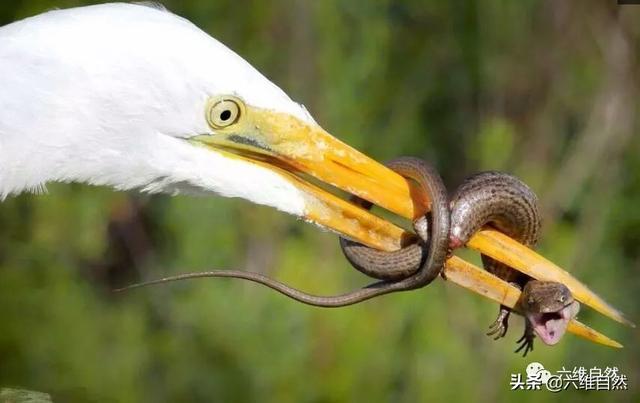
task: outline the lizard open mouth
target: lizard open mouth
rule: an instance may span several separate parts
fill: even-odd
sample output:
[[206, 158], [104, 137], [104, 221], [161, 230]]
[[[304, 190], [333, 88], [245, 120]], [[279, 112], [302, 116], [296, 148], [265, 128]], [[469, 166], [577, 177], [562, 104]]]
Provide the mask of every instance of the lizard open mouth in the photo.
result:
[[580, 308], [580, 304], [576, 301], [574, 301], [559, 310], [551, 312], [529, 313], [527, 314], [527, 318], [531, 323], [535, 332], [546, 345], [553, 345], [557, 344], [564, 334], [571, 319], [575, 318]]

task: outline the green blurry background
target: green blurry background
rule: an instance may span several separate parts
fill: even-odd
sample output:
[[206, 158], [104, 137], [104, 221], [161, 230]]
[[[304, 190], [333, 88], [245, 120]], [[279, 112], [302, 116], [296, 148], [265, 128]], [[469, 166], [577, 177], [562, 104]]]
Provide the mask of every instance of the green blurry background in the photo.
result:
[[[409, 402], [439, 400], [460, 401], [640, 401], [640, 334], [584, 309], [580, 319], [626, 345], [622, 351], [596, 345], [569, 335], [555, 348], [540, 345], [525, 359], [513, 353], [523, 325], [517, 317], [507, 338], [496, 343], [483, 334], [497, 312], [497, 305], [440, 280], [421, 291], [383, 297], [355, 307], [327, 310], [304, 306], [254, 284], [228, 280], [202, 280], [112, 295], [111, 287], [172, 273], [213, 268], [238, 268], [262, 272], [314, 293], [333, 294], [368, 283], [342, 259], [336, 237], [288, 216], [239, 200], [139, 195], [80, 185], [50, 185], [48, 195], [12, 197], [0, 204], [0, 386], [20, 387], [51, 393], [55, 401], [189, 402]], [[540, 194], [545, 215], [541, 253], [569, 270], [639, 323], [640, 265], [640, 127], [638, 100], [640, 89], [640, 6], [617, 6], [614, 1], [563, 1], [283, 0], [274, 1], [166, 0], [167, 8], [186, 17], [239, 53], [298, 101], [304, 103], [323, 127], [381, 162], [399, 155], [416, 155], [436, 162], [451, 190], [468, 174], [489, 168], [517, 173]], [[534, 359], [552, 371], [565, 367], [617, 366], [628, 378], [628, 392], [511, 392], [509, 387], [510, 373], [521, 372]], [[0, 20], [2, 24], [51, 9], [85, 4], [68, 0], [1, 1]], [[476, 255], [464, 252], [464, 257], [478, 263]]]

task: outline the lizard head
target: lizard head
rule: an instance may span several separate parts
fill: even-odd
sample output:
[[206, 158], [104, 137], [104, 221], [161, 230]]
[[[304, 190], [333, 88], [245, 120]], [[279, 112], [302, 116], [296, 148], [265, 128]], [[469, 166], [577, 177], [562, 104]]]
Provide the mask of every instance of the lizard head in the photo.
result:
[[580, 308], [579, 302], [574, 299], [572, 294], [566, 286], [560, 283], [545, 281], [531, 280], [524, 287], [519, 303], [522, 313], [532, 326], [534, 331], [546, 345], [552, 345], [557, 344], [564, 334], [571, 319], [575, 318]]

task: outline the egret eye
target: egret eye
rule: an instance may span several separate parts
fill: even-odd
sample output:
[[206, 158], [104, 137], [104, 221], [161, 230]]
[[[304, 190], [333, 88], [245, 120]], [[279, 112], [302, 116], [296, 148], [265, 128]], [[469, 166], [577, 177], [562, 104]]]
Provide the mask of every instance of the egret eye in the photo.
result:
[[237, 100], [228, 98], [223, 98], [212, 103], [207, 118], [208, 122], [213, 128], [220, 129], [227, 127], [237, 122], [241, 114], [241, 108], [239, 103]]

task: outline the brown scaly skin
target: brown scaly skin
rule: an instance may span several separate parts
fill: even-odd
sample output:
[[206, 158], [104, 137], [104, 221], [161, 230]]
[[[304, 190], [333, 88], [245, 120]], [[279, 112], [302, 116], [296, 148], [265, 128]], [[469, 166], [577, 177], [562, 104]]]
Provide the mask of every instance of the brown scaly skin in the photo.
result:
[[[515, 177], [500, 172], [484, 172], [468, 178], [458, 189], [451, 202], [451, 222], [450, 245], [452, 249], [463, 246], [478, 231], [485, 226], [491, 226], [529, 247], [535, 247], [541, 223], [536, 196], [527, 185]], [[536, 334], [547, 344], [552, 345], [557, 343], [563, 335], [570, 320], [576, 316], [579, 309], [579, 303], [575, 301], [567, 287], [560, 283], [539, 281], [531, 278], [501, 263], [483, 255], [482, 260], [486, 270], [522, 289], [522, 294], [519, 303], [519, 309], [525, 317], [525, 330], [523, 336], [517, 341], [520, 345], [516, 352], [523, 350], [523, 356], [533, 349], [533, 341]], [[511, 309], [502, 305], [498, 315], [487, 334], [497, 339], [506, 336]]]
[[[450, 250], [461, 247], [482, 227], [490, 225], [531, 248], [535, 246], [540, 228], [540, 219], [536, 196], [529, 187], [517, 178], [500, 172], [484, 172], [468, 178], [457, 190], [450, 203], [451, 213]], [[523, 350], [523, 356], [533, 349], [533, 341], [536, 333], [547, 344], [551, 345], [558, 342], [566, 330], [568, 323], [578, 312], [579, 306], [566, 286], [559, 283], [535, 280], [483, 254], [482, 259], [486, 270], [521, 289], [522, 293], [519, 309], [525, 317], [525, 333], [518, 341], [520, 345], [516, 352]], [[394, 252], [382, 252], [341, 238], [341, 246], [345, 255], [355, 268], [372, 277], [397, 280], [412, 274], [419, 268], [422, 256], [419, 245], [415, 244]], [[497, 318], [487, 334], [497, 339], [506, 336], [511, 309], [502, 305]]]
[[524, 349], [524, 356], [529, 351], [533, 350], [533, 336], [537, 333], [544, 343], [548, 345], [554, 345], [561, 339], [565, 332], [568, 324], [579, 312], [580, 304], [574, 299], [572, 294], [565, 285], [555, 282], [529, 280], [525, 285], [518, 303], [518, 308], [525, 317], [525, 331], [523, 336], [519, 341], [520, 345], [516, 352]]

